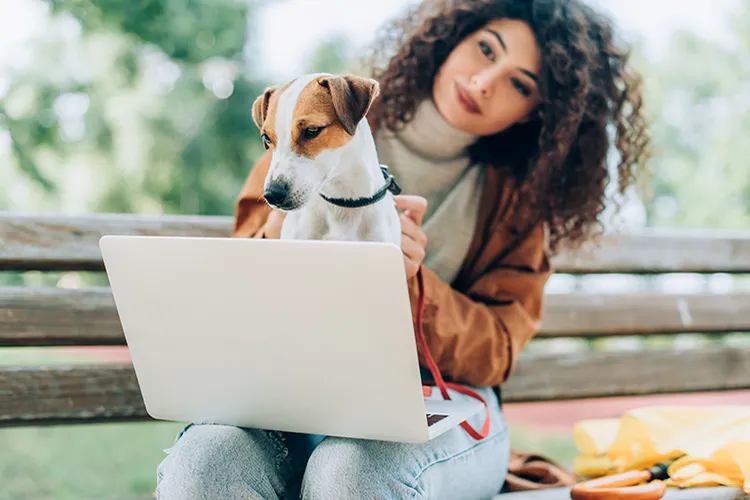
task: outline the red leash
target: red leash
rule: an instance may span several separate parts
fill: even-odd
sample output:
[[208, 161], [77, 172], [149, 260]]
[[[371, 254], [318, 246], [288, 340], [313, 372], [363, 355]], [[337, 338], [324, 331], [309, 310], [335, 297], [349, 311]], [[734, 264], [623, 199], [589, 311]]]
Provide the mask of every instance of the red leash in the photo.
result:
[[[417, 341], [427, 363], [429, 369], [440, 390], [442, 395], [445, 400], [451, 399], [447, 389], [449, 388], [462, 394], [467, 395], [481, 401], [484, 405], [486, 410], [485, 415], [485, 420], [481, 431], [475, 430], [467, 421], [461, 422], [461, 427], [476, 440], [481, 440], [489, 435], [490, 425], [491, 420], [489, 407], [483, 397], [473, 390], [467, 387], [452, 383], [446, 383], [443, 379], [437, 366], [428, 348], [422, 327], [422, 320], [425, 298], [422, 270], [421, 266], [417, 272], [418, 288], [419, 292], [417, 313], [416, 314], [416, 327]], [[423, 386], [423, 391], [425, 395], [431, 394], [431, 386]]]

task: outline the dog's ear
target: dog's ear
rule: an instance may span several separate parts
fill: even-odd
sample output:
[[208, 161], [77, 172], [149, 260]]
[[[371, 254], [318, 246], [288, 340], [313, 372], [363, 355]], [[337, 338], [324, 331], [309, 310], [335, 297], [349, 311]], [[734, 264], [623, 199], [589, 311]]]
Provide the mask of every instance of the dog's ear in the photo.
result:
[[272, 95], [280, 87], [276, 86], [266, 88], [266, 89], [261, 95], [257, 97], [252, 106], [252, 116], [255, 123], [258, 128], [261, 129], [266, 117], [269, 101]]
[[349, 135], [353, 135], [358, 125], [368, 112], [374, 100], [379, 93], [379, 85], [376, 80], [352, 75], [339, 75], [335, 76], [326, 76], [318, 79], [319, 84], [329, 89], [335, 111], [342, 126]]

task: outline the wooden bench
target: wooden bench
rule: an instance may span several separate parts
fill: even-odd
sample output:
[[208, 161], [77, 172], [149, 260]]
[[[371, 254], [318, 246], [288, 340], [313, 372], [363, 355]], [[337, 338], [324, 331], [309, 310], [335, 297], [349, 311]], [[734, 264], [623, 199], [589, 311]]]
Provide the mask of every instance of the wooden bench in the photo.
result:
[[[524, 352], [514, 374], [503, 390], [505, 402], [519, 402], [742, 389], [750, 389], [750, 344], [715, 342], [724, 334], [750, 331], [750, 284], [744, 275], [750, 273], [750, 233], [708, 233], [645, 231], [632, 234], [607, 236], [594, 250], [561, 255], [554, 262], [557, 272], [549, 286], [574, 283], [574, 292], [547, 294], [542, 331]], [[0, 346], [103, 346], [124, 345], [124, 338], [103, 269], [97, 241], [104, 234], [177, 235], [220, 237], [229, 236], [232, 222], [230, 217], [162, 216], [103, 214], [72, 216], [0, 213], [0, 271], [91, 272], [101, 286], [77, 288], [49, 287], [0, 287]], [[0, 425], [11, 426], [148, 419], [131, 365], [99, 362], [91, 365], [57, 366], [0, 366]], [[696, 348], [653, 347], [633, 350], [591, 350], [589, 339], [609, 337], [669, 335], [702, 334], [710, 340]], [[726, 275], [736, 275], [737, 284], [724, 291], [707, 289], [693, 294], [648, 290], [662, 279], [697, 275], [697, 280], [726, 280]], [[617, 274], [632, 282], [630, 291], [600, 293], [582, 290], [582, 285], [603, 274]], [[550, 339], [570, 338], [574, 348], [565, 352], [549, 351]]]

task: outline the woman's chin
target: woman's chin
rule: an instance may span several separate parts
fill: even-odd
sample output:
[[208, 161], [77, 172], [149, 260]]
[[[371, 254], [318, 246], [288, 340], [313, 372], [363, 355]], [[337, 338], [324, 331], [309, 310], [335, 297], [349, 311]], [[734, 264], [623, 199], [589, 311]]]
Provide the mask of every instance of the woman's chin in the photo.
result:
[[478, 136], [484, 135], [483, 129], [481, 126], [481, 118], [477, 115], [472, 113], [468, 113], [458, 108], [457, 110], [446, 117], [446, 121], [454, 128], [468, 134]]
[[472, 118], [476, 121], [476, 115], [473, 116], [462, 109], [459, 103], [453, 102], [437, 101], [436, 106], [441, 115], [445, 120], [449, 124], [454, 128], [463, 131], [467, 133], [474, 134], [475, 132], [471, 130], [472, 126], [471, 127]]
[[455, 93], [450, 88], [433, 93], [433, 101], [437, 109], [446, 122], [456, 129], [465, 133], [477, 136], [484, 135], [482, 124], [482, 115], [468, 111], [455, 97]]

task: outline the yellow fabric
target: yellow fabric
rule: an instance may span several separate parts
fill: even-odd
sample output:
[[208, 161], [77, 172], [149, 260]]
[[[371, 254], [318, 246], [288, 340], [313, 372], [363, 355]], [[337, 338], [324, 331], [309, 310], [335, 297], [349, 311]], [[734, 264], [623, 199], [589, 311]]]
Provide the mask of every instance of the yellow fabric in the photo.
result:
[[574, 472], [581, 477], [598, 477], [633, 470], [641, 470], [659, 463], [675, 460], [669, 467], [667, 485], [683, 487], [714, 486], [722, 485], [742, 488], [750, 493], [750, 406], [655, 406], [635, 409], [616, 419], [590, 419], [577, 422], [574, 428], [575, 444], [579, 454], [574, 461]]

